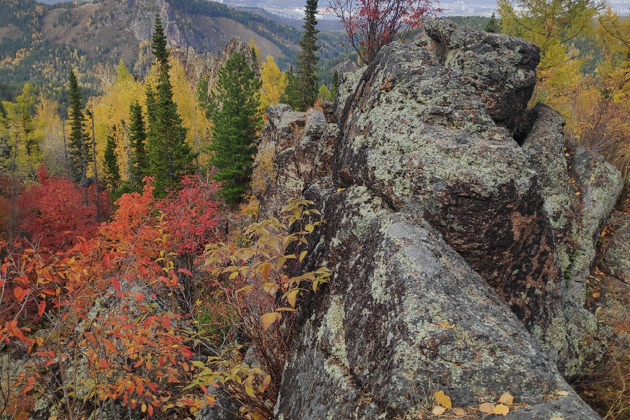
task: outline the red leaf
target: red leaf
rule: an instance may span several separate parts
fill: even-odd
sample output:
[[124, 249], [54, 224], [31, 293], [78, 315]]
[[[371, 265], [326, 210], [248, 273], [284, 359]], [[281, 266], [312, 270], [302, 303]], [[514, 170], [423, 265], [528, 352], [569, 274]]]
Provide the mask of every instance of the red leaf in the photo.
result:
[[46, 306], [46, 302], [42, 300], [39, 304], [38, 309], [38, 316], [41, 318], [45, 310]]
[[184, 274], [186, 274], [191, 277], [193, 277], [192, 271], [191, 273], [190, 271], [186, 269], [181, 268], [177, 271]]
[[101, 358], [99, 360], [99, 364], [101, 368], [105, 369], [109, 369], [109, 367], [108, 363], [105, 359]]
[[121, 289], [121, 286], [119, 281], [113, 278], [112, 278], [111, 282], [114, 288], [118, 291], [122, 290]]
[[137, 291], [134, 295], [135, 299], [139, 302], [141, 302], [145, 297], [142, 293], [138, 292]]
[[109, 269], [110, 265], [110, 254], [108, 253], [106, 253], [103, 259], [103, 266], [107, 269]]
[[147, 272], [146, 268], [142, 265], [140, 265], [139, 268], [140, 273], [142, 277], [142, 278], [146, 278]]
[[96, 345], [96, 341], [92, 333], [88, 332], [85, 332], [84, 334], [92, 343], [92, 344]]

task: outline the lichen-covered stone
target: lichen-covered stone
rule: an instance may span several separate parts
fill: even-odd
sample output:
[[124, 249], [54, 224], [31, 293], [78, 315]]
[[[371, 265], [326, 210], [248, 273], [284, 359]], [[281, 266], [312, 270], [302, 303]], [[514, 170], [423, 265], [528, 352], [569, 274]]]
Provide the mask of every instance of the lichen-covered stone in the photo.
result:
[[[522, 40], [475, 31], [438, 20], [426, 23], [426, 38], [414, 44], [386, 46], [370, 66], [342, 76], [334, 114], [328, 105], [323, 116], [296, 114], [286, 107], [273, 108], [261, 141], [261, 150], [273, 150], [271, 161], [278, 175], [270, 188], [313, 200], [327, 221], [309, 240], [305, 269], [326, 264], [334, 276], [324, 292], [302, 303], [303, 325], [285, 370], [276, 411], [276, 418], [411, 418], [438, 388], [451, 397], [456, 407], [494, 400], [507, 391], [528, 405], [508, 415], [512, 418], [599, 418], [569, 387], [561, 375], [574, 376], [597, 358], [600, 332], [596, 316], [584, 309], [584, 275], [592, 265], [597, 237], [616, 200], [620, 186], [618, 173], [596, 155], [567, 144], [560, 115], [542, 105], [526, 113], [525, 107], [534, 85], [538, 48]], [[274, 214], [273, 195], [258, 195], [266, 214]], [[324, 118], [325, 128], [306, 136], [309, 117], [316, 128]], [[557, 390], [569, 392], [558, 398]]]
[[448, 19], [427, 19], [424, 25], [426, 33], [434, 43], [435, 54], [446, 67], [463, 70], [466, 84], [473, 87], [482, 100], [489, 114], [498, 124], [508, 128], [513, 132], [522, 121], [523, 113], [532, 94], [536, 81], [535, 69], [539, 61], [539, 49], [536, 45], [520, 39], [501, 34], [493, 34], [458, 26]]
[[[566, 385], [551, 360], [547, 359], [536, 342], [498, 296], [442, 238], [440, 234], [416, 216], [392, 212], [380, 198], [372, 195], [366, 187], [351, 187], [333, 196], [324, 206], [326, 219], [335, 221], [335, 231], [327, 230], [325, 257], [336, 269], [326, 299], [317, 299], [285, 368], [276, 414], [277, 419], [313, 418], [332, 419], [346, 418], [387, 419], [413, 413], [423, 401], [414, 392], [432, 393], [439, 389], [450, 396], [455, 406], [475, 405], [484, 400], [497, 400], [502, 393], [508, 392], [531, 404], [537, 404]], [[592, 413], [588, 418], [598, 418]]]

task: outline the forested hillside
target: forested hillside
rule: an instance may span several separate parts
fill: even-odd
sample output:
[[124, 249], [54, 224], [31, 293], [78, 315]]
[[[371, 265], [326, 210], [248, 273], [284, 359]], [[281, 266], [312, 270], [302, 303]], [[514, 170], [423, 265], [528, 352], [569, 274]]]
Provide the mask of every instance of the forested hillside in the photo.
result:
[[[218, 3], [199, 0], [186, 1], [172, 0], [123, 2], [108, 0], [92, 3], [67, 2], [49, 6], [30, 0], [7, 0], [2, 3], [3, 12], [0, 18], [0, 93], [6, 99], [17, 96], [22, 85], [27, 82], [56, 100], [64, 99], [63, 82], [71, 68], [76, 69], [88, 92], [95, 93], [99, 90], [98, 75], [108, 65], [116, 65], [122, 59], [132, 73], [144, 77], [151, 61], [148, 45], [155, 10], [165, 10], [167, 31], [171, 45], [181, 48], [191, 47], [198, 53], [220, 53], [234, 36], [246, 41], [253, 39], [259, 47], [263, 58], [271, 54], [283, 69], [287, 69], [295, 60], [298, 50], [297, 44], [301, 36], [300, 30], [257, 15], [233, 9]], [[321, 34], [322, 57], [330, 58], [340, 54], [340, 34]]]

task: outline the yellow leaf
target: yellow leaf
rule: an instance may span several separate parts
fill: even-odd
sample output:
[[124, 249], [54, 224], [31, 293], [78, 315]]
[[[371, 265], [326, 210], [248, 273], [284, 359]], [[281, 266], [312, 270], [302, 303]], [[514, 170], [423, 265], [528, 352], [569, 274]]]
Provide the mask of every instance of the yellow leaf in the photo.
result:
[[507, 405], [512, 405], [513, 403], [514, 397], [510, 394], [506, 392], [500, 397], [499, 402], [500, 403]]
[[141, 409], [142, 413], [145, 413], [147, 409], [147, 407], [145, 403], [142, 403]]
[[553, 417], [549, 420], [565, 420], [565, 418], [559, 417]]
[[295, 308], [296, 304], [296, 300], [299, 292], [299, 289], [292, 289], [287, 295], [287, 300], [289, 304], [290, 304], [292, 308]]
[[245, 390], [246, 394], [252, 398], [253, 398], [255, 394], [254, 393], [253, 387], [249, 386], [245, 386]]
[[500, 415], [506, 415], [508, 414], [510, 410], [509, 409], [506, 405], [502, 404], [498, 404], [493, 410], [493, 414]]
[[271, 380], [271, 376], [269, 375], [267, 375], [263, 381], [262, 386], [262, 390], [264, 391], [270, 384]]
[[314, 231], [314, 226], [311, 224], [307, 224], [305, 227], [305, 231], [310, 233]]
[[558, 391], [556, 394], [560, 396], [567, 396], [569, 393], [566, 391]]
[[479, 407], [479, 411], [486, 414], [492, 414], [494, 409], [494, 408], [493, 404], [489, 403], [482, 403]]
[[265, 331], [276, 321], [281, 319], [282, 315], [280, 313], [276, 312], [270, 312], [272, 313], [267, 313], [262, 316], [261, 319], [263, 327]]
[[343, 189], [345, 188], [338, 188], [337, 191], [337, 193], [339, 193], [345, 190]]
[[593, 299], [594, 298], [598, 298], [600, 297], [600, 293], [595, 292], [595, 293], [592, 294]]
[[446, 410], [447, 409], [441, 406], [435, 406], [432, 411], [432, 415], [433, 414], [437, 416], [444, 414], [444, 413]]
[[307, 251], [302, 251], [299, 258], [299, 262], [302, 262], [304, 258], [307, 254]]
[[443, 391], [439, 391], [434, 394], [434, 397], [437, 404], [448, 409], [452, 407], [452, 405], [450, 397], [446, 395]]

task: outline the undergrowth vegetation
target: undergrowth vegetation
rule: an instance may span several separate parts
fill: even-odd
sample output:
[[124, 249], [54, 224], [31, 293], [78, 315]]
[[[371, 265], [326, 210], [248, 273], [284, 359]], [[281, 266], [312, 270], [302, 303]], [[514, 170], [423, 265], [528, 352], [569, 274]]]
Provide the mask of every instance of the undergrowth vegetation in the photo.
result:
[[[212, 405], [219, 386], [236, 402], [243, 414], [255, 418], [270, 418], [295, 325], [298, 298], [308, 290], [317, 290], [330, 274], [323, 268], [304, 273], [300, 270], [308, 235], [320, 224], [317, 211], [308, 207], [313, 203], [293, 201], [284, 209], [287, 217], [251, 224], [241, 232], [225, 230], [228, 214], [214, 196], [218, 186], [207, 178], [189, 177], [182, 180], [182, 189], [158, 200], [153, 196], [152, 179], [147, 179], [143, 192], [122, 195], [110, 220], [97, 225], [90, 219], [72, 219], [65, 231], [50, 229], [32, 231], [29, 217], [24, 218], [23, 238], [0, 243], [0, 252], [3, 258], [0, 273], [0, 417], [22, 418], [39, 415], [73, 419], [118, 412], [121, 406], [132, 417], [181, 418], [193, 417], [204, 405]], [[27, 197], [36, 190], [38, 200], [21, 200], [23, 213], [47, 220], [58, 220], [65, 212], [62, 201], [81, 192], [81, 188], [55, 178], [45, 178], [23, 194]], [[56, 186], [71, 189], [66, 196], [54, 194]], [[94, 224], [94, 230], [83, 229], [80, 223]], [[38, 208], [40, 201], [56, 203]]]

